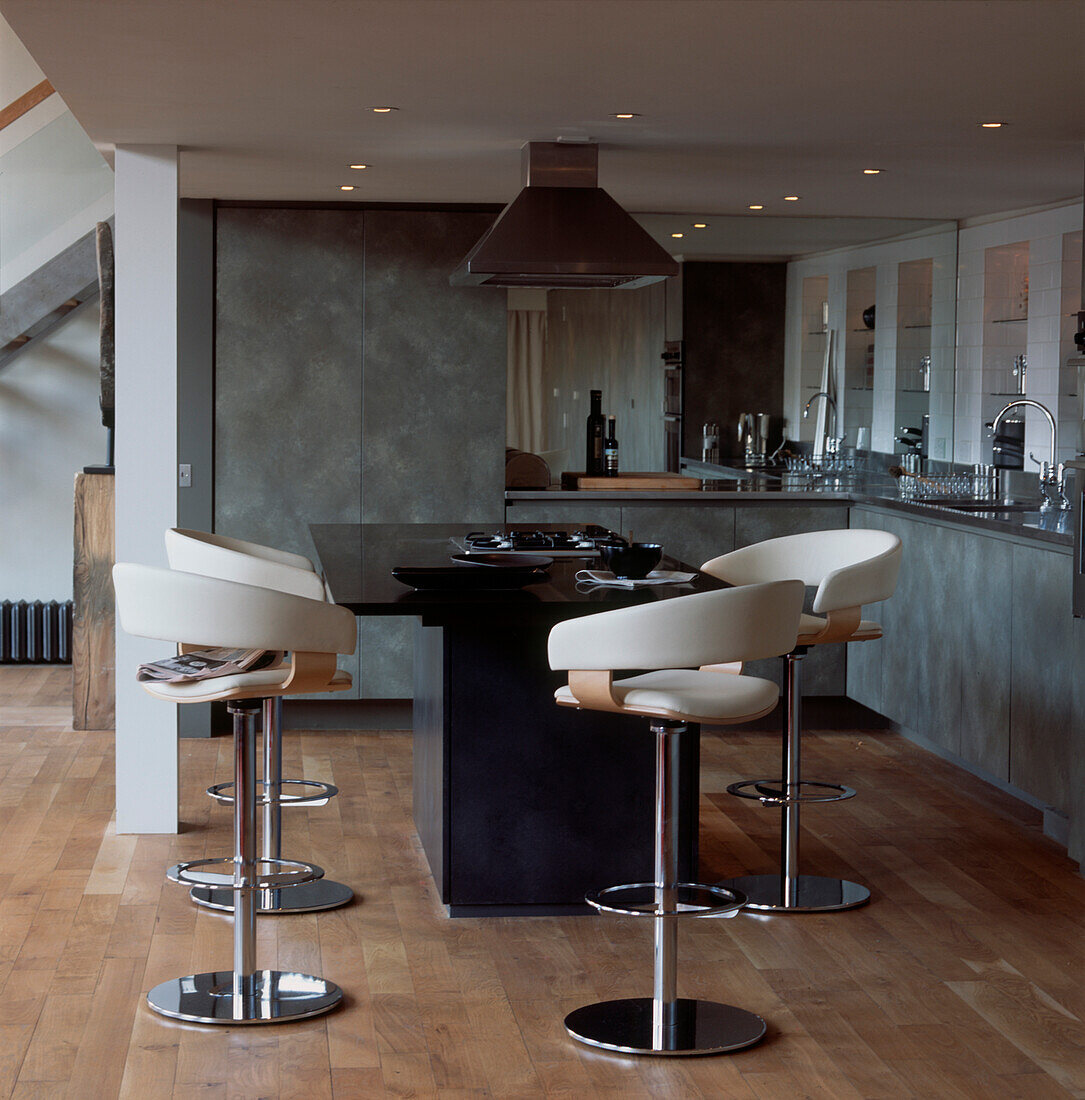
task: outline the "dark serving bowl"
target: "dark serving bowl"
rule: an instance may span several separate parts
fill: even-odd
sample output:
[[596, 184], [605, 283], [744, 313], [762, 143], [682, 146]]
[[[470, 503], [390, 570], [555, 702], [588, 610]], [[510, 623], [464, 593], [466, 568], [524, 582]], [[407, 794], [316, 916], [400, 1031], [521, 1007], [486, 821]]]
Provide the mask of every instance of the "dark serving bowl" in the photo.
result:
[[494, 552], [490, 553], [458, 553], [450, 555], [453, 561], [466, 565], [515, 570], [530, 569], [548, 569], [553, 563], [554, 559], [548, 556], [505, 552]]
[[659, 543], [640, 543], [636, 542], [629, 545], [603, 545], [599, 547], [602, 558], [607, 567], [619, 579], [641, 579], [647, 576], [658, 564], [662, 556], [663, 548]]

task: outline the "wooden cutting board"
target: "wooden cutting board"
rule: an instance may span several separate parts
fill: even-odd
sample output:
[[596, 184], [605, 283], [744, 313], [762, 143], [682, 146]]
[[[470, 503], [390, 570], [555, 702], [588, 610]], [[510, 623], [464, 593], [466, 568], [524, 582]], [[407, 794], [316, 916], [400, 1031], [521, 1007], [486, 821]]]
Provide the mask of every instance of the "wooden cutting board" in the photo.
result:
[[562, 472], [562, 490], [637, 490], [646, 491], [669, 490], [698, 490], [701, 486], [701, 479], [664, 472], [624, 472], [615, 477], [606, 477], [590, 476], [581, 472]]

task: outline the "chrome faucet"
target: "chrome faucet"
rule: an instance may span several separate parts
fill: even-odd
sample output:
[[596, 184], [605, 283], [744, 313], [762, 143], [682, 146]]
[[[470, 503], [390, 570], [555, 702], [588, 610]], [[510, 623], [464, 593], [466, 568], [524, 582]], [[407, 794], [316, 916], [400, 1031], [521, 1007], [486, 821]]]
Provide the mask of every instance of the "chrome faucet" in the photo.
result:
[[[1065, 475], [1065, 466], [1057, 461], [1057, 424], [1052, 413], [1045, 405], [1031, 398], [1021, 398], [1006, 405], [995, 417], [992, 423], [992, 429], [996, 434], [1007, 412], [1019, 407], [1032, 407], [1041, 412], [1047, 419], [1051, 435], [1051, 451], [1050, 462], [1040, 462], [1040, 488], [1043, 499], [1040, 509], [1045, 511], [1054, 508], [1061, 510], [1068, 510], [1070, 505], [1064, 491]], [[1029, 457], [1034, 461], [1039, 462], [1030, 452]]]
[[[836, 438], [837, 416], [837, 406], [834, 398], [827, 391], [820, 391], [812, 396], [804, 407], [802, 415], [803, 419], [808, 419], [811, 406], [816, 399], [820, 397], [825, 399], [832, 409], [832, 431], [826, 433], [832, 442], [829, 448], [830, 452], [835, 452], [840, 441]], [[813, 452], [814, 458], [823, 458], [826, 449], [824, 437], [815, 441]]]
[[1014, 364], [1012, 372], [1012, 376], [1017, 380], [1017, 392], [1023, 396], [1026, 392], [1026, 384], [1028, 364], [1026, 355], [1020, 354], [1014, 358]]

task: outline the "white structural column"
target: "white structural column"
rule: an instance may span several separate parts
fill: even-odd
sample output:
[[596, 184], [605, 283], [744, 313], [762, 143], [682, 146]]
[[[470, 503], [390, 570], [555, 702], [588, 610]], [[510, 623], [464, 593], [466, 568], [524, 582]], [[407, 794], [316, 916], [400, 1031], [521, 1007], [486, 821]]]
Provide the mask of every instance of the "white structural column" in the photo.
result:
[[[174, 146], [118, 145], [115, 158], [116, 431], [115, 436], [116, 560], [166, 566], [163, 532], [177, 522], [178, 239], [178, 149]], [[178, 749], [176, 705], [153, 699], [136, 684], [137, 664], [170, 651], [169, 643], [131, 637], [118, 626], [116, 638], [116, 785], [117, 831], [121, 833], [168, 833], [177, 831]]]

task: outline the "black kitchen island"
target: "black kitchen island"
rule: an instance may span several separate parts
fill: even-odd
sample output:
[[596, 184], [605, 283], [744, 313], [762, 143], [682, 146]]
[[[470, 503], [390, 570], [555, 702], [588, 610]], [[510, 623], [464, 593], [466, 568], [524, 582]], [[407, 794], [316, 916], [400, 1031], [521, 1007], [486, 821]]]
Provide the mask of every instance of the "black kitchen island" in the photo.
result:
[[[334, 601], [362, 616], [416, 616], [414, 717], [413, 816], [442, 901], [457, 916], [591, 912], [582, 900], [585, 893], [608, 885], [652, 879], [653, 741], [644, 722], [617, 715], [559, 708], [552, 697], [566, 677], [548, 669], [546, 635], [556, 622], [574, 616], [722, 587], [721, 582], [699, 573], [691, 584], [626, 590], [578, 585], [574, 574], [586, 564], [582, 559], [556, 559], [544, 581], [514, 591], [414, 591], [392, 577], [393, 566], [446, 565], [470, 525], [313, 525], [310, 530]], [[696, 882], [699, 728], [692, 725], [682, 741], [680, 878]], [[666, 557], [660, 567], [696, 571]]]

